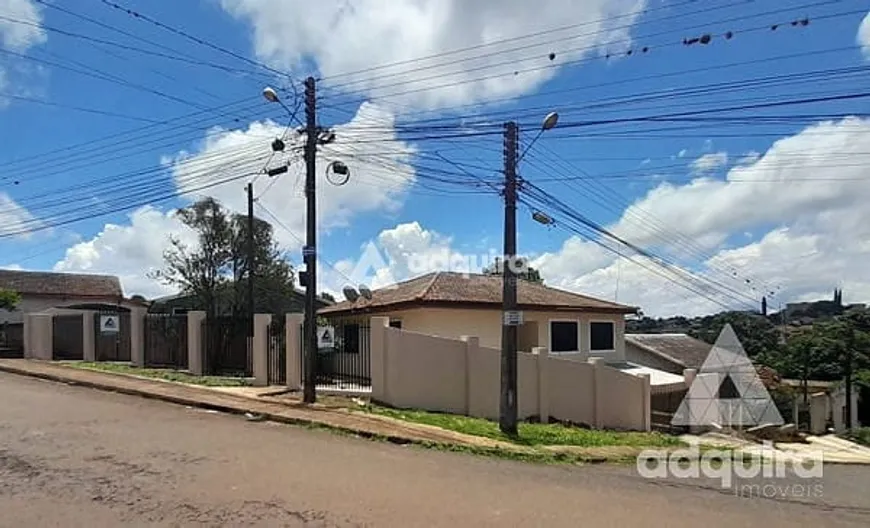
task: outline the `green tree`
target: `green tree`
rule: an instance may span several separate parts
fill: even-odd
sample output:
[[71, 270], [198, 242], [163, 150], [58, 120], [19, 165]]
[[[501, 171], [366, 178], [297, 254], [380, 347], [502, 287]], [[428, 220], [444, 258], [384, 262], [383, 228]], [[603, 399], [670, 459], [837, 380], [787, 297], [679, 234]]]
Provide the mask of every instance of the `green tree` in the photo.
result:
[[323, 300], [328, 302], [331, 303], [336, 303], [336, 300], [334, 296], [327, 292], [323, 292], [319, 295]]
[[248, 228], [247, 217], [230, 213], [214, 198], [205, 198], [181, 210], [176, 213], [182, 223], [197, 234], [197, 245], [191, 246], [174, 236], [170, 236], [170, 247], [164, 254], [164, 267], [150, 275], [164, 283], [175, 287], [196, 299], [196, 304], [210, 316], [221, 314], [244, 314], [248, 312], [247, 295], [248, 269], [254, 270], [256, 311], [280, 313], [293, 292], [293, 269], [273, 239], [272, 225], [256, 218], [254, 222], [254, 260], [248, 257]]
[[[526, 264], [524, 260], [518, 259], [520, 263], [517, 267], [526, 269], [522, 272], [517, 274], [518, 278], [531, 282], [541, 284], [545, 283], [538, 270]], [[483, 268], [482, 273], [486, 275], [502, 275], [503, 269], [502, 259], [498, 256], [491, 266], [485, 267]]]
[[20, 301], [20, 297], [18, 293], [8, 290], [0, 289], [0, 309], [10, 311], [14, 310]]

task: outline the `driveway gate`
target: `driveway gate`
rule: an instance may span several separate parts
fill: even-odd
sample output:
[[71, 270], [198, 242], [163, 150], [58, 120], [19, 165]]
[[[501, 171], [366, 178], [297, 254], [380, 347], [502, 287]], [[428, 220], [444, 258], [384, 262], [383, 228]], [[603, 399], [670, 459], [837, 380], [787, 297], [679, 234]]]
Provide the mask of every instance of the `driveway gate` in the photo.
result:
[[94, 314], [95, 357], [97, 361], [118, 361], [127, 362], [131, 361], [130, 313], [105, 311]]
[[320, 349], [317, 354], [316, 369], [317, 384], [346, 389], [363, 389], [371, 386], [370, 349], [370, 328], [368, 320], [363, 318], [354, 318], [350, 319], [334, 318], [328, 322], [334, 329], [335, 346], [331, 348]]
[[144, 328], [145, 350], [145, 364], [150, 367], [182, 369], [188, 369], [188, 338], [187, 315], [149, 314], [145, 318]]
[[72, 314], [70, 315], [55, 315], [53, 318], [53, 359], [58, 360], [84, 360], [83, 345], [83, 316], [80, 314]]
[[222, 375], [251, 377], [252, 373], [252, 359], [251, 348], [252, 340], [249, 336], [251, 329], [251, 319], [247, 317], [224, 317], [206, 318], [203, 322], [203, 345], [204, 373], [208, 375]]

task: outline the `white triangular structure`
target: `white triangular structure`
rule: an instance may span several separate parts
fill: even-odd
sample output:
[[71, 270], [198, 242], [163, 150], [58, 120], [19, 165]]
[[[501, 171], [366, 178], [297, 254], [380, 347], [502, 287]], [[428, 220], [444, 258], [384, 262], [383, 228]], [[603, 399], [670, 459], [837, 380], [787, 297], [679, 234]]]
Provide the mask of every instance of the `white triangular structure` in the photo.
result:
[[[782, 425], [784, 421], [775, 404], [761, 381], [753, 364], [746, 354], [730, 324], [723, 329], [673, 417], [671, 424], [678, 426], [702, 427], [716, 425], [730, 427], [744, 427], [765, 424]], [[726, 378], [731, 379], [739, 397], [734, 399], [719, 398], [719, 390]]]

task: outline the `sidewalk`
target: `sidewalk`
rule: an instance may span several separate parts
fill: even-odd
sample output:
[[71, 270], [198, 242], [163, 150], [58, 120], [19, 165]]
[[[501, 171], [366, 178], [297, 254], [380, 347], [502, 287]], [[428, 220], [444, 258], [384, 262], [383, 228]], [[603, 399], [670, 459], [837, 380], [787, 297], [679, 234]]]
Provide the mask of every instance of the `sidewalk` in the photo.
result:
[[[253, 414], [270, 421], [307, 426], [321, 426], [365, 437], [385, 439], [394, 443], [451, 446], [460, 446], [468, 448], [511, 451], [519, 453], [533, 451], [517, 445], [455, 432], [420, 424], [414, 424], [385, 417], [317, 404], [310, 405], [259, 396], [263, 389], [249, 393], [188, 385], [127, 375], [93, 371], [33, 360], [11, 359], [0, 359], [0, 371], [93, 388], [166, 401], [178, 404], [236, 414]], [[267, 392], [275, 392], [277, 388], [273, 387]]]

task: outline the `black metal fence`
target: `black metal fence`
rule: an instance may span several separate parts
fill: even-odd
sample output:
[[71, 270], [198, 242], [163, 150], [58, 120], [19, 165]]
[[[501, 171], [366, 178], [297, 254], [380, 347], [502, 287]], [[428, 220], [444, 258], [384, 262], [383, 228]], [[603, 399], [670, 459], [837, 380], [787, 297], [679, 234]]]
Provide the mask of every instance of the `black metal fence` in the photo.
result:
[[203, 364], [205, 374], [210, 375], [235, 376], [251, 377], [252, 373], [252, 340], [249, 336], [251, 327], [251, 319], [247, 317], [224, 317], [205, 318], [202, 324]]
[[371, 387], [371, 377], [370, 328], [368, 319], [362, 318], [333, 318], [328, 321], [334, 330], [334, 346], [330, 348], [323, 348], [318, 351], [316, 363], [316, 384], [345, 389], [359, 389]]
[[83, 317], [80, 313], [70, 315], [57, 315], [53, 317], [53, 359], [58, 360], [84, 360], [83, 337]]
[[144, 323], [144, 358], [146, 366], [160, 368], [188, 369], [188, 336], [187, 315], [153, 314], [147, 314]]
[[0, 324], [0, 358], [19, 358], [23, 357], [23, 323], [4, 323]]
[[276, 385], [286, 385], [287, 381], [287, 367], [285, 323], [285, 318], [281, 316], [275, 316], [268, 328], [268, 383]]

